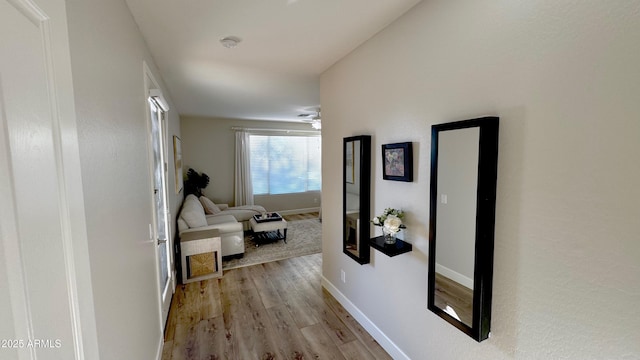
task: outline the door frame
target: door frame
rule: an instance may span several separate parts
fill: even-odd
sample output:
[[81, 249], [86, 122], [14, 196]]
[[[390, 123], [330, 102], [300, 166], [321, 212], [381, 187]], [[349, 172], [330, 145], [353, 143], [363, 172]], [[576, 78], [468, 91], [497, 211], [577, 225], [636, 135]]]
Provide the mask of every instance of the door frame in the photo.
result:
[[[43, 215], [58, 218], [60, 226], [59, 236], [50, 239], [63, 255], [62, 259], [50, 264], [49, 271], [59, 279], [63, 274], [64, 281], [53, 282], [46, 280], [25, 277], [27, 270], [38, 265], [29, 261], [31, 253], [39, 251], [23, 246], [19, 224], [21, 214], [17, 210], [20, 205], [16, 192], [15, 184], [22, 180], [14, 170], [12, 151], [15, 138], [5, 113], [0, 104], [0, 171], [4, 174], [0, 180], [0, 260], [1, 271], [6, 271], [8, 284], [6, 296], [10, 299], [15, 338], [24, 340], [24, 346], [17, 349], [18, 359], [33, 359], [47, 350], [26, 346], [28, 340], [33, 339], [41, 332], [39, 323], [59, 320], [60, 307], [67, 307], [71, 316], [69, 320], [59, 324], [60, 335], [71, 338], [73, 343], [62, 344], [75, 359], [98, 359], [99, 353], [91, 275], [78, 137], [75, 107], [66, 12], [63, 0], [4, 0], [40, 30], [50, 114], [46, 129], [47, 134], [51, 136], [50, 150], [53, 156], [53, 165], [49, 172], [39, 168], [39, 176], [55, 179], [56, 185], [52, 196], [57, 198], [59, 211]], [[59, 303], [55, 306], [37, 307], [31, 300], [42, 295], [42, 289], [49, 286], [65, 287], [69, 298], [66, 304]], [[27, 122], [14, 123], [18, 127], [27, 126]], [[0, 103], [3, 96], [0, 88]], [[37, 313], [39, 318], [33, 316]]]
[[148, 137], [147, 142], [149, 163], [150, 185], [150, 202], [152, 209], [152, 224], [150, 224], [150, 242], [154, 244], [153, 249], [154, 253], [158, 294], [158, 311], [162, 334], [166, 325], [171, 300], [176, 288], [176, 274], [174, 270], [173, 242], [173, 227], [171, 221], [170, 204], [168, 194], [169, 189], [168, 182], [169, 178], [168, 171], [168, 126], [166, 117], [160, 120], [163, 131], [162, 138], [165, 163], [164, 166], [164, 171], [166, 175], [165, 182], [165, 197], [167, 225], [168, 256], [169, 278], [167, 284], [167, 294], [160, 283], [159, 262], [157, 251], [157, 221], [154, 208], [155, 206], [155, 197], [153, 192], [154, 184], [154, 176], [152, 134], [152, 121], [148, 101], [149, 97], [159, 95], [162, 99], [162, 106], [165, 114], [169, 111], [169, 107], [164, 99], [158, 82], [155, 78], [147, 63], [143, 60], [144, 86], [145, 93], [144, 98], [145, 114], [147, 118]]

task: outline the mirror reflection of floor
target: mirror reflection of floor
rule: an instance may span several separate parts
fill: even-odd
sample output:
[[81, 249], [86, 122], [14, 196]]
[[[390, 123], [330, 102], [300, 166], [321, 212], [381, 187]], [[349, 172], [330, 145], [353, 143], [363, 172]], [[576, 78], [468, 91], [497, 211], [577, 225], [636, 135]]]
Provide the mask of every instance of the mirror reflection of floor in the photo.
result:
[[436, 272], [435, 277], [435, 294], [434, 301], [435, 305], [463, 323], [471, 327], [472, 326], [473, 304], [473, 290], [466, 287]]

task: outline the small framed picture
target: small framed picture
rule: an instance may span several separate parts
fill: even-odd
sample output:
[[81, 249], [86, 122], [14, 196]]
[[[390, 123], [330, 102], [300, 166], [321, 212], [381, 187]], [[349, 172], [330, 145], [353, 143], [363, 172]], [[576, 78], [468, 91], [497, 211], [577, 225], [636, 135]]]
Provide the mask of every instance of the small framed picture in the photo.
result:
[[388, 180], [411, 182], [413, 181], [413, 169], [412, 142], [405, 142], [403, 143], [386, 144], [382, 145], [383, 173], [383, 179]]

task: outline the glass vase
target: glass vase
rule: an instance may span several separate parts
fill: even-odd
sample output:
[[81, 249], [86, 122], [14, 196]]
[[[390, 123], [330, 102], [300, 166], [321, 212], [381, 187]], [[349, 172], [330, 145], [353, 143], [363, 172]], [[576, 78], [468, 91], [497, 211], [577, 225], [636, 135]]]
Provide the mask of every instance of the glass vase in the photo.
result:
[[382, 228], [384, 240], [385, 244], [395, 244], [396, 242], [396, 237], [397, 233], [395, 232], [388, 231], [385, 227]]

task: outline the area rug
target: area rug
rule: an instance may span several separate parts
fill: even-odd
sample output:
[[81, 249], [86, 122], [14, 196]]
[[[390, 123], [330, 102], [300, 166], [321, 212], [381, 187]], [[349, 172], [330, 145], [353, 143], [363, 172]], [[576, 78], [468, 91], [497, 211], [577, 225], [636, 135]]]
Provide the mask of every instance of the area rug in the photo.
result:
[[321, 222], [317, 219], [300, 220], [288, 221], [287, 238], [286, 244], [281, 240], [273, 243], [261, 244], [257, 247], [251, 236], [251, 232], [245, 232], [245, 252], [243, 258], [234, 258], [227, 260], [223, 260], [223, 270], [227, 270], [295, 257], [318, 253], [322, 251], [321, 228]]

